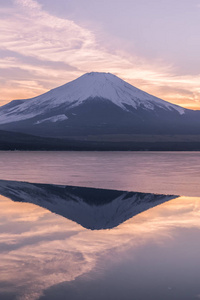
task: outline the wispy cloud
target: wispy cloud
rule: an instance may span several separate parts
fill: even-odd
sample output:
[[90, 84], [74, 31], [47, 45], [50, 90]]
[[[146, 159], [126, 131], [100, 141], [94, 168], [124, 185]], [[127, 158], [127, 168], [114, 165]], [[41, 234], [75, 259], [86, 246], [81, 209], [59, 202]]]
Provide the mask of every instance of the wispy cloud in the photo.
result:
[[[187, 99], [188, 103], [196, 101], [197, 106], [199, 105], [200, 93], [198, 88], [200, 76], [193, 77], [187, 76], [175, 76], [175, 69], [171, 66], [159, 61], [153, 63], [132, 54], [124, 52], [119, 49], [113, 50], [106, 48], [106, 45], [99, 44], [96, 39], [93, 31], [82, 27], [71, 20], [60, 18], [47, 13], [37, 1], [31, 0], [14, 0], [12, 7], [4, 9], [0, 23], [1, 28], [0, 39], [0, 67], [2, 71], [0, 75], [1, 95], [1, 100], [9, 100], [19, 98], [26, 98], [37, 95], [49, 89], [65, 83], [89, 71], [98, 71], [111, 72], [119, 76], [140, 88], [144, 89], [148, 92], [184, 105], [186, 102], [185, 93], [181, 93], [181, 88], [193, 92]], [[163, 93], [163, 88], [159, 89], [160, 86], [171, 87], [171, 93]], [[15, 72], [9, 75], [9, 70], [17, 70], [18, 68], [19, 72]], [[174, 93], [175, 88], [177, 92]]]

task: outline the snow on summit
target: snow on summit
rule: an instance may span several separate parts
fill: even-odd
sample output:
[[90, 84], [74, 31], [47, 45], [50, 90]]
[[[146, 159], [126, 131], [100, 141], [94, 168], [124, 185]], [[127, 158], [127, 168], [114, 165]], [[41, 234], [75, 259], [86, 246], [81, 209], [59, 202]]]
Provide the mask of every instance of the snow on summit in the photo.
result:
[[172, 108], [176, 110], [181, 114], [184, 113], [184, 108], [178, 106], [165, 101], [155, 97], [138, 89], [116, 76], [110, 73], [105, 73], [91, 72], [83, 75], [75, 80], [70, 82], [43, 95], [49, 97], [49, 96], [56, 97], [54, 102], [59, 104], [68, 102], [71, 103], [76, 100], [79, 100], [73, 105], [78, 105], [88, 98], [93, 98], [97, 97], [110, 100], [115, 104], [123, 109], [126, 109], [123, 103], [130, 105], [135, 108], [141, 105], [141, 104], [148, 109], [154, 109], [154, 105], [159, 106], [164, 109], [168, 109]]
[[17, 102], [18, 101], [13, 101], [0, 108], [0, 124], [3, 124], [28, 119], [48, 112], [52, 109], [59, 107], [60, 105], [64, 105], [66, 110], [69, 105], [71, 108], [82, 104], [85, 100], [94, 98], [96, 97], [108, 100], [124, 110], [128, 110], [126, 105], [130, 106], [135, 109], [140, 107], [146, 110], [153, 110], [156, 108], [172, 111], [176, 110], [179, 114], [185, 114], [185, 109], [181, 107], [155, 97], [138, 89], [112, 74], [108, 73], [103, 73], [93, 72], [91, 73], [87, 73], [76, 79], [60, 87], [53, 89], [46, 93], [37, 97]]

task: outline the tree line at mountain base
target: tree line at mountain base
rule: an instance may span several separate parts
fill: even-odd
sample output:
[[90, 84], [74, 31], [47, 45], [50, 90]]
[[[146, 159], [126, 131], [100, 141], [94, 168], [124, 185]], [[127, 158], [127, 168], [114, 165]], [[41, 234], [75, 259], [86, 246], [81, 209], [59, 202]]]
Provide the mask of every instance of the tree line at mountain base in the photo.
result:
[[58, 138], [50, 138], [28, 135], [14, 132], [0, 131], [0, 150], [8, 150], [12, 151], [16, 150], [29, 151], [200, 151], [200, 136], [159, 136], [147, 135], [142, 137], [141, 135], [135, 136], [127, 135], [125, 136], [121, 135], [117, 136], [117, 135], [90, 137]]

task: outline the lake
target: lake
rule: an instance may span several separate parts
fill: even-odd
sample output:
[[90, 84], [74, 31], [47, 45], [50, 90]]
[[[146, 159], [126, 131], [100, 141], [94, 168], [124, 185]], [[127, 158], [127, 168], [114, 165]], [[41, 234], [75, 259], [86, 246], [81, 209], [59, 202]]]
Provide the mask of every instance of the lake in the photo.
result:
[[200, 152], [194, 152], [18, 152], [0, 152], [0, 167], [1, 171], [0, 190], [0, 299], [38, 300], [61, 299], [80, 300], [101, 299], [110, 300], [179, 299], [184, 300], [200, 298], [200, 289], [199, 285], [200, 269], [199, 255], [200, 251]]
[[192, 196], [200, 196], [200, 152], [44, 152], [36, 152], [0, 151], [0, 161], [1, 179], [25, 181], [43, 183], [70, 185], [111, 189], [115, 189], [131, 191], [173, 194]]

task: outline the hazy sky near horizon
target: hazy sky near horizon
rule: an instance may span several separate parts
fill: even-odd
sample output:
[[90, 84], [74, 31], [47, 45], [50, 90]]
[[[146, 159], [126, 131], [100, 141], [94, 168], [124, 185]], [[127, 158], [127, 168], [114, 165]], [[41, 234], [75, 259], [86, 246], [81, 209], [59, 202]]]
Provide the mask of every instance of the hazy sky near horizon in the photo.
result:
[[13, 99], [28, 98], [44, 93], [50, 89], [61, 85], [76, 78], [84, 73], [93, 71], [102, 72], [111, 72], [137, 87], [165, 100], [190, 108], [200, 109], [200, 38], [199, 34], [200, 22], [200, 0], [103, 0], [0, 0], [0, 87], [1, 91], [0, 106]]

